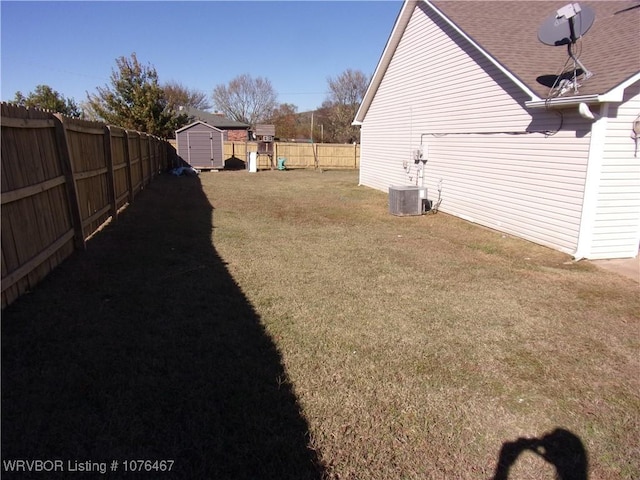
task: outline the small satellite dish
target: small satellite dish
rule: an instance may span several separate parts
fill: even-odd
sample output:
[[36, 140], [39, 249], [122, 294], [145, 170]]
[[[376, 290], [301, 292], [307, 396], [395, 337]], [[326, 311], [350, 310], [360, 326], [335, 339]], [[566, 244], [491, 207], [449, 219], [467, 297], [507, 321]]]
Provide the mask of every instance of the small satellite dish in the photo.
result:
[[538, 31], [538, 39], [546, 45], [555, 46], [567, 45], [568, 54], [574, 65], [573, 72], [566, 72], [557, 76], [550, 90], [557, 95], [561, 95], [572, 88], [576, 94], [579, 86], [577, 77], [582, 74], [584, 81], [594, 75], [584, 66], [573, 52], [572, 47], [580, 38], [586, 34], [593, 24], [595, 19], [595, 12], [589, 6], [582, 7], [577, 3], [569, 3], [544, 20]]
[[538, 39], [543, 43], [552, 46], [557, 46], [573, 44], [580, 38], [587, 33], [593, 24], [595, 19], [595, 12], [588, 6], [581, 7], [578, 3], [571, 3], [558, 10], [552, 15], [543, 21], [542, 25], [538, 28]]

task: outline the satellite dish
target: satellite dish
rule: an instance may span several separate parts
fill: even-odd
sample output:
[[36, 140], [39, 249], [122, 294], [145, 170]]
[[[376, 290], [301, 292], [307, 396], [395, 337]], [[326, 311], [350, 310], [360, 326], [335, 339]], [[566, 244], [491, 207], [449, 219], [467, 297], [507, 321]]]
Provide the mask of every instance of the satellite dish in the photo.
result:
[[595, 12], [588, 6], [582, 7], [577, 3], [571, 3], [558, 10], [552, 15], [543, 21], [542, 25], [538, 28], [538, 39], [543, 43], [552, 46], [569, 45], [574, 43], [580, 38], [587, 33], [593, 24], [595, 19]]
[[577, 3], [569, 3], [544, 20], [538, 31], [538, 39], [546, 45], [555, 46], [567, 45], [568, 55], [574, 63], [573, 72], [568, 76], [566, 72], [557, 76], [552, 88], [557, 94], [561, 95], [571, 88], [577, 93], [578, 85], [577, 77], [582, 74], [585, 81], [594, 74], [588, 70], [573, 53], [572, 47], [580, 38], [586, 34], [593, 24], [595, 19], [595, 12], [588, 6], [582, 7]]

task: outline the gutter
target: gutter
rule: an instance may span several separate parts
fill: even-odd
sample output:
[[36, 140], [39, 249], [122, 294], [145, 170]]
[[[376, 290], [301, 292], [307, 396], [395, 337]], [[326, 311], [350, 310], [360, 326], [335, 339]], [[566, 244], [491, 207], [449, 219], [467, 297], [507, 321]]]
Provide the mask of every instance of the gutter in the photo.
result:
[[597, 94], [585, 95], [562, 98], [556, 98], [548, 100], [533, 100], [525, 102], [525, 106], [528, 108], [551, 108], [555, 107], [559, 108], [568, 107], [575, 107], [582, 103], [590, 105], [614, 102], [615, 104], [623, 101], [623, 91], [613, 91], [606, 94]]
[[589, 105], [609, 103], [621, 103], [624, 98], [624, 92], [628, 86], [640, 80], [640, 72], [638, 72], [605, 93], [575, 96], [571, 97], [548, 99], [536, 99], [525, 102], [526, 108], [546, 108], [559, 107], [557, 108], [578, 106], [581, 102]]
[[410, 20], [417, 5], [419, 4], [420, 0], [405, 0], [399, 12], [378, 62], [360, 106], [351, 125], [357, 126], [362, 125], [367, 112], [388, 67], [399, 43]]

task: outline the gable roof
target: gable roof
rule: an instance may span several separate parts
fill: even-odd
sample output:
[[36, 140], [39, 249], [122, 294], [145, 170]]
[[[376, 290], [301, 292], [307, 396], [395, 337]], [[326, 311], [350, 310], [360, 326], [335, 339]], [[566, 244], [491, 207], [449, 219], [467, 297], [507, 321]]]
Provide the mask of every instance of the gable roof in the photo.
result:
[[253, 133], [256, 135], [266, 136], [275, 136], [275, 125], [267, 124], [257, 124]]
[[222, 133], [222, 130], [204, 122], [200, 120], [191, 123], [175, 131], [176, 134], [188, 129], [189, 129], [196, 125], [200, 124], [212, 130], [217, 132]]
[[[549, 87], [539, 83], [536, 78], [542, 75], [557, 74], [568, 59], [567, 46], [548, 46], [539, 41], [537, 35], [540, 24], [557, 10], [567, 4], [567, 0], [553, 1], [520, 1], [498, 2], [448, 1], [433, 2], [437, 8], [486, 49], [491, 55], [528, 86], [542, 99], [548, 95]], [[583, 82], [579, 90], [579, 95], [604, 94], [640, 70], [638, 52], [640, 48], [640, 8], [627, 9], [640, 5], [639, 1], [581, 1], [579, 5], [591, 7], [595, 13], [595, 20], [592, 27], [577, 43], [580, 61], [595, 75]]]
[[186, 106], [187, 107], [180, 107], [180, 113], [184, 113], [196, 120], [198, 120], [222, 130], [241, 130], [251, 127], [247, 124], [226, 118], [221, 114], [215, 114]]
[[[549, 87], [540, 83], [539, 78], [548, 75], [557, 75], [569, 58], [566, 46], [551, 47], [542, 43], [537, 38], [538, 27], [555, 11], [567, 4], [569, 0], [547, 1], [454, 1], [406, 0], [399, 14], [359, 110], [354, 123], [362, 121], [415, 9], [422, 8], [429, 13], [440, 17], [454, 28], [468, 43], [470, 47], [476, 49], [501, 70], [529, 96], [533, 102], [539, 101], [543, 103], [549, 93]], [[576, 44], [580, 61], [594, 76], [583, 81], [577, 97], [610, 95], [609, 100], [622, 96], [622, 89], [640, 78], [640, 64], [637, 53], [640, 49], [640, 1], [582, 1], [579, 5], [587, 5], [595, 11], [595, 20], [592, 27]], [[573, 96], [573, 91], [563, 96]]]

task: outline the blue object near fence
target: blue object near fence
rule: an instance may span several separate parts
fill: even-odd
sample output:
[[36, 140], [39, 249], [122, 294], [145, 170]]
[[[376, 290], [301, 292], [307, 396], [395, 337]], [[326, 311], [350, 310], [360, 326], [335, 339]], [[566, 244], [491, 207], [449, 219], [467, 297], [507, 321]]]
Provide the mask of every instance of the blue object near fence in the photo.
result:
[[286, 158], [284, 157], [278, 157], [277, 162], [277, 169], [280, 170], [285, 170], [285, 166]]

